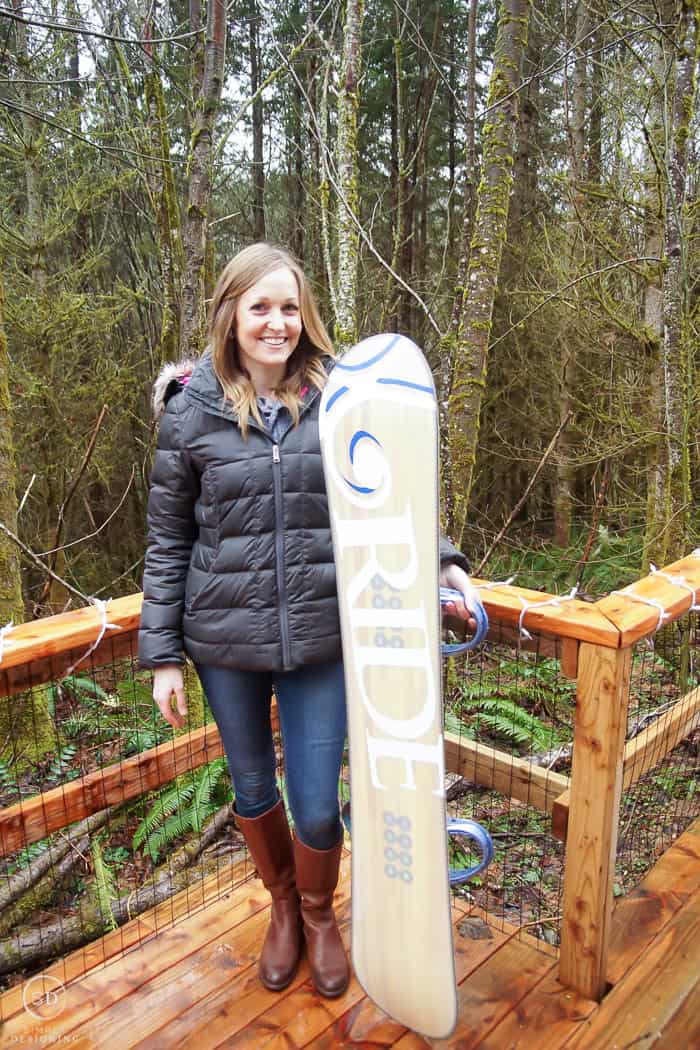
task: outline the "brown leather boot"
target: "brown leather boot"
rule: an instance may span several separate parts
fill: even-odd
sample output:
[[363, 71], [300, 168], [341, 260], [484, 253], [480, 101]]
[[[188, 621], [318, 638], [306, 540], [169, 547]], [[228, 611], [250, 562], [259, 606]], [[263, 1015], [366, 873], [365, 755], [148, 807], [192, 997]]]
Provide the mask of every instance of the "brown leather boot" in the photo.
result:
[[322, 851], [307, 847], [295, 835], [294, 842], [298, 890], [301, 897], [301, 910], [308, 958], [314, 987], [319, 994], [328, 998], [338, 997], [347, 989], [350, 979], [350, 969], [337, 924], [332, 904], [334, 891], [337, 885], [342, 847], [342, 840], [330, 850]]
[[284, 804], [281, 799], [274, 807], [256, 818], [243, 818], [235, 812], [235, 820], [245, 839], [261, 879], [272, 896], [271, 922], [266, 935], [259, 962], [259, 975], [262, 982], [268, 989], [275, 991], [285, 988], [292, 980], [296, 972], [302, 948], [302, 933], [299, 896], [296, 886], [294, 852]]

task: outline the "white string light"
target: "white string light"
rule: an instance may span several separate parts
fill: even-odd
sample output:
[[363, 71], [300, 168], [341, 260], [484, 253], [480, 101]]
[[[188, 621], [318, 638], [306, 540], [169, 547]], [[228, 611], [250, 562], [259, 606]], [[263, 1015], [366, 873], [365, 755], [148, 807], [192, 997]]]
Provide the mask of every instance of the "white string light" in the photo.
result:
[[631, 589], [635, 584], [630, 584], [626, 588], [611, 591], [610, 594], [618, 594], [652, 607], [658, 612], [658, 621], [655, 630], [658, 631], [661, 627], [664, 621], [670, 618], [670, 614], [665, 609], [661, 602], [657, 599], [648, 597], [634, 593]]
[[63, 677], [64, 679], [70, 676], [78, 665], [85, 661], [96, 649], [100, 644], [107, 630], [121, 630], [120, 625], [109, 623], [107, 619], [107, 606], [111, 599], [104, 600], [97, 598], [91, 597], [90, 602], [97, 608], [101, 615], [102, 619], [99, 633], [96, 639], [86, 652], [68, 668]]
[[518, 593], [516, 595], [523, 606], [519, 619], [519, 630], [521, 637], [532, 641], [532, 636], [528, 630], [524, 627], [524, 619], [526, 614], [530, 609], [539, 608], [550, 605], [557, 607], [563, 602], [575, 599], [578, 592], [578, 586], [574, 586], [570, 592], [566, 595], [554, 596], [543, 601], [529, 601]]
[[692, 603], [688, 611], [700, 611], [700, 604], [697, 599], [698, 589], [691, 586], [684, 576], [680, 575], [673, 576], [665, 571], [657, 569], [655, 565], [650, 564], [650, 574], [659, 576], [666, 580], [671, 584], [682, 588], [688, 591], [692, 597]]

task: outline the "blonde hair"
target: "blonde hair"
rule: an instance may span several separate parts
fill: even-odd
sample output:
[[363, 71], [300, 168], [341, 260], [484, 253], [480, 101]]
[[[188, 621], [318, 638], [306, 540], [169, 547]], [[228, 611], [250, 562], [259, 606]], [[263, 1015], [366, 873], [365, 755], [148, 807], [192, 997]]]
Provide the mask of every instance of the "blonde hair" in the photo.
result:
[[321, 390], [325, 384], [327, 376], [321, 360], [324, 355], [335, 357], [330, 338], [320, 317], [313, 293], [298, 261], [284, 248], [262, 242], [248, 246], [231, 259], [224, 268], [215, 287], [209, 313], [208, 333], [212, 354], [213, 369], [224, 391], [224, 401], [230, 401], [238, 417], [239, 428], [246, 437], [251, 414], [263, 426], [254, 387], [240, 361], [235, 331], [236, 313], [240, 297], [267, 273], [282, 267], [289, 269], [295, 278], [298, 290], [302, 329], [298, 344], [288, 361], [285, 378], [275, 391], [277, 397], [288, 408], [294, 423], [298, 424], [302, 402], [301, 393], [304, 386], [313, 386]]

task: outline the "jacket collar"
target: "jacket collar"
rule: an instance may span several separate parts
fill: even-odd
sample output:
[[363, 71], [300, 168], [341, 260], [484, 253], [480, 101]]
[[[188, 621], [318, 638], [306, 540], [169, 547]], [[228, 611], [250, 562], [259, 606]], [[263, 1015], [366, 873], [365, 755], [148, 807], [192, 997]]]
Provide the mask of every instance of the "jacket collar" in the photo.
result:
[[[169, 399], [184, 389], [186, 401], [193, 402], [210, 414], [237, 423], [237, 417], [230, 402], [224, 400], [223, 390], [219, 381], [214, 372], [211, 357], [211, 351], [208, 347], [199, 359], [186, 358], [177, 363], [168, 363], [162, 369], [153, 387], [153, 409], [156, 420], [161, 416]], [[302, 416], [319, 395], [319, 391], [313, 387], [306, 393], [301, 411]], [[259, 429], [254, 419], [250, 419], [250, 425]]]

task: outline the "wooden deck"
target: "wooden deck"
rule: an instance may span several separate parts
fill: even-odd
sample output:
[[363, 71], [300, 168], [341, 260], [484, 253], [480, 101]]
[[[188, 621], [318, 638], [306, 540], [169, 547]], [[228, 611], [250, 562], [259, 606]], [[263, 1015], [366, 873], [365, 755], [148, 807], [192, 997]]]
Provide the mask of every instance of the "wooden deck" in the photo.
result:
[[[686, 1050], [700, 1047], [700, 820], [664, 855], [637, 890], [621, 901], [615, 913], [608, 977], [611, 989], [600, 1005], [564, 989], [556, 980], [557, 959], [535, 947], [534, 941], [513, 931], [495, 929], [456, 904], [453, 913], [460, 1006], [458, 1026], [449, 1040], [428, 1041], [391, 1020], [370, 1002], [354, 979], [343, 998], [325, 1001], [313, 993], [305, 961], [290, 988], [277, 994], [266, 991], [256, 978], [257, 955], [268, 917], [268, 896], [257, 879], [221, 895], [213, 885], [200, 888], [200, 898], [176, 901], [184, 917], [162, 930], [173, 905], [163, 906], [113, 934], [89, 952], [77, 952], [50, 970], [65, 986], [54, 1003], [26, 1011], [20, 987], [2, 997], [2, 1047], [145, 1048], [195, 1047], [199, 1050], [216, 1047], [333, 1050], [348, 1048], [414, 1050], [432, 1046], [457, 1050], [525, 1050], [655, 1048]], [[346, 942], [349, 934], [349, 856], [345, 854], [336, 904]], [[104, 966], [104, 955], [120, 955]], [[56, 1015], [42, 1020], [43, 1010]]]

